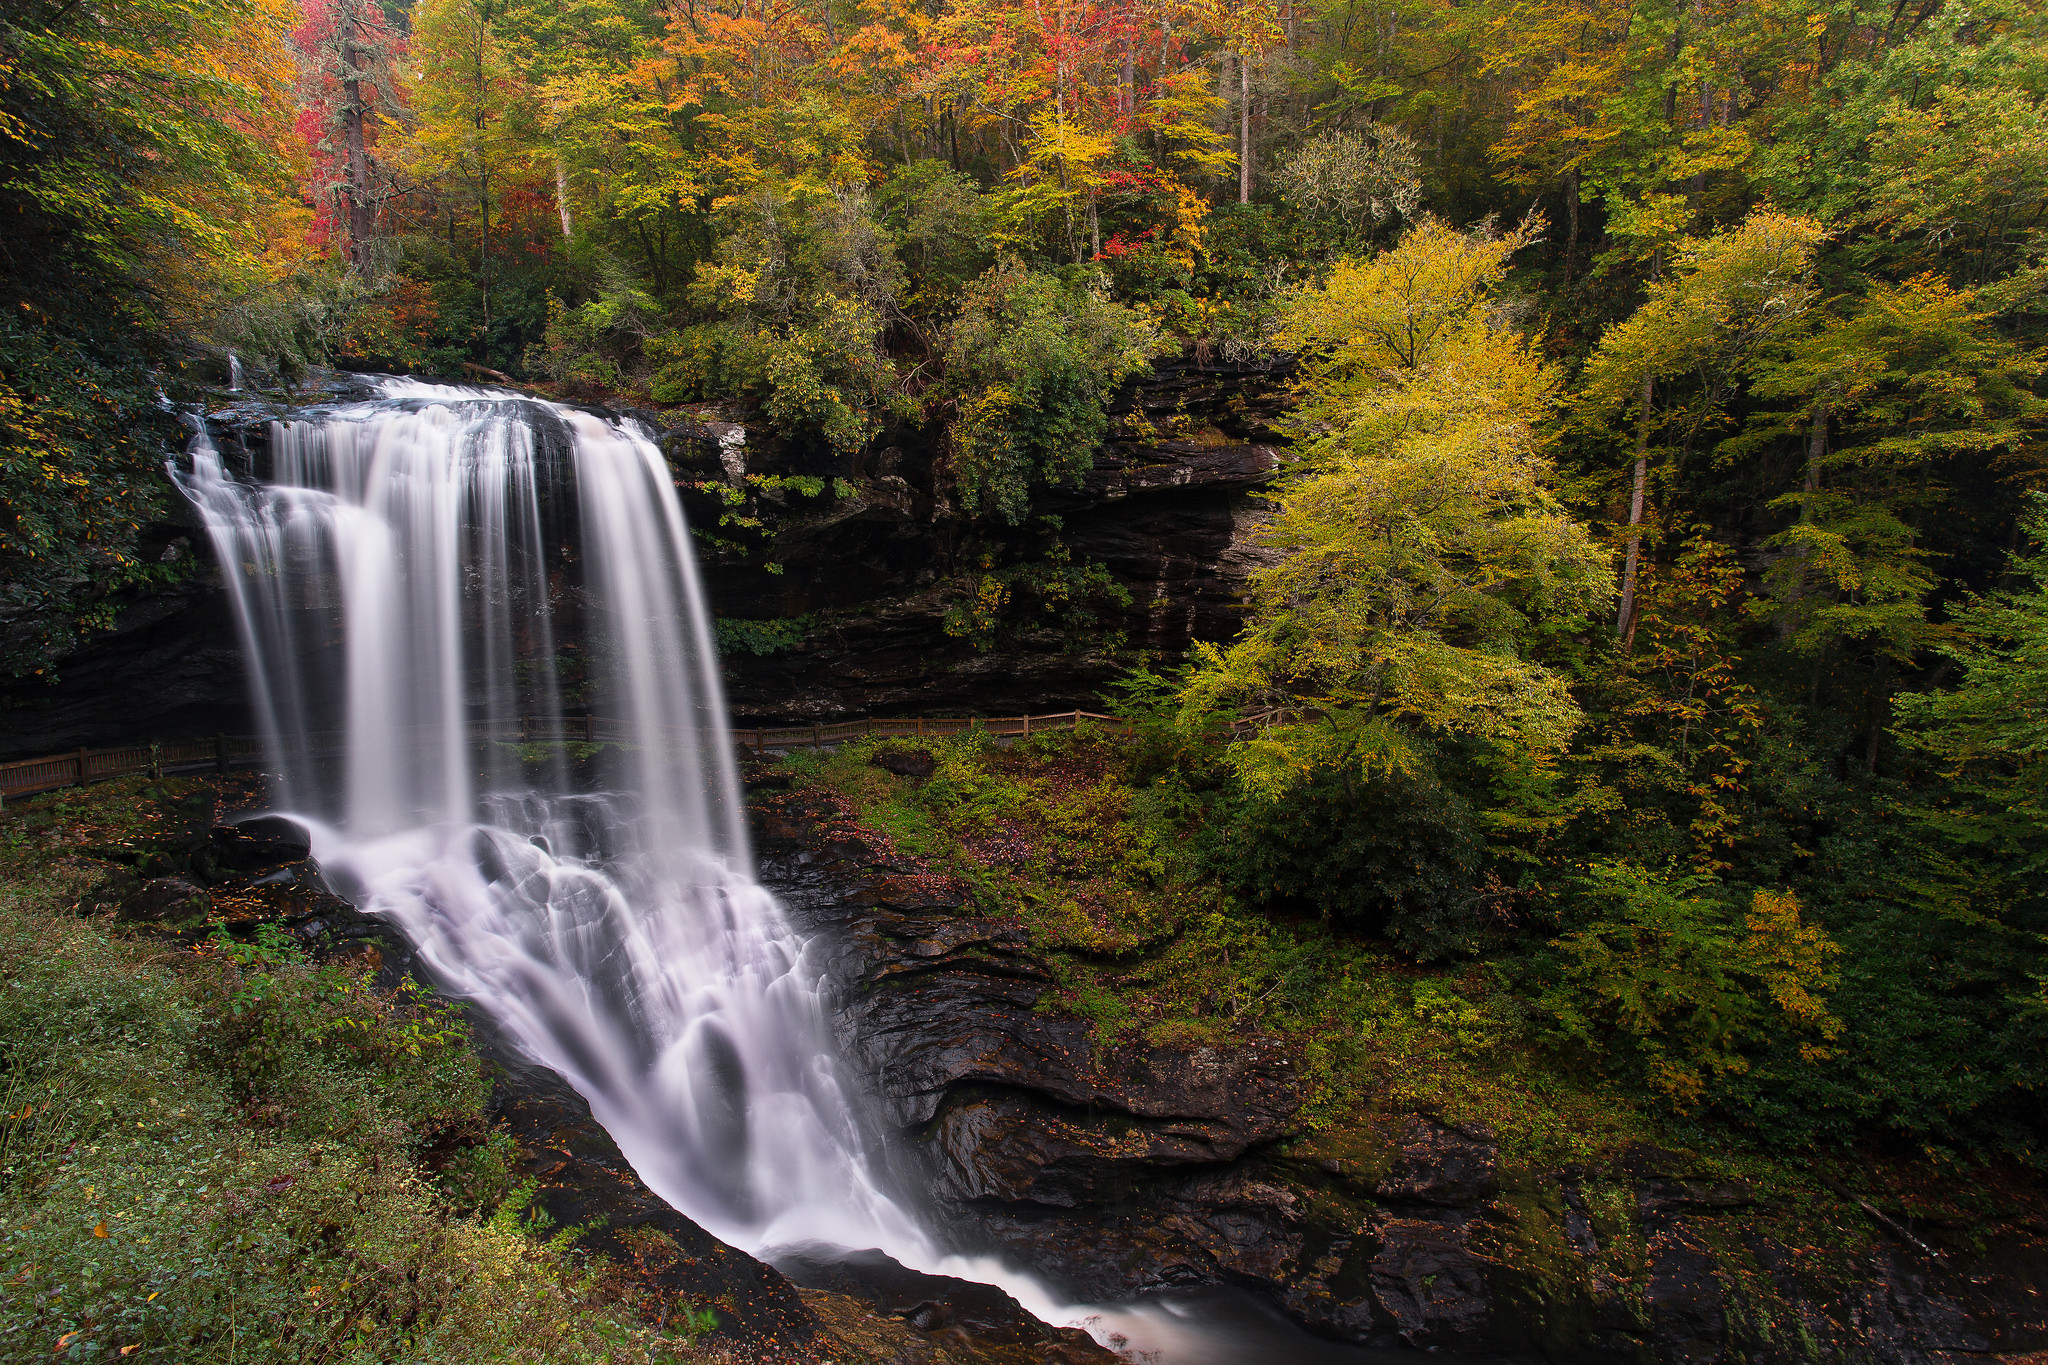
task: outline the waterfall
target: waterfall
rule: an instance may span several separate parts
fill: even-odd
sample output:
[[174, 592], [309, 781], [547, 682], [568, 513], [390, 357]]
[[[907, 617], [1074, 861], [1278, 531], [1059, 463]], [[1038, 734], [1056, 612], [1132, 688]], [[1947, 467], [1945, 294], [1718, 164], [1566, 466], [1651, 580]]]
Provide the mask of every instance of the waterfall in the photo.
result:
[[243, 387], [244, 380], [242, 366], [237, 353], [231, 350], [228, 354], [229, 378], [228, 388], [230, 392], [239, 392]]
[[[320, 410], [273, 426], [267, 477], [232, 473], [202, 431], [177, 476], [215, 541], [248, 651], [255, 708], [290, 810], [313, 829], [315, 855], [339, 891], [400, 927], [445, 988], [484, 1007], [526, 1051], [574, 1085], [650, 1187], [712, 1233], [752, 1251], [805, 1242], [881, 1248], [907, 1264], [962, 1273], [888, 1191], [832, 1044], [821, 987], [777, 901], [755, 882], [708, 619], [672, 477], [658, 449], [635, 425], [505, 393], [385, 379], [378, 399]], [[521, 743], [522, 717], [553, 725], [572, 712], [598, 715], [616, 741], [597, 748]]]

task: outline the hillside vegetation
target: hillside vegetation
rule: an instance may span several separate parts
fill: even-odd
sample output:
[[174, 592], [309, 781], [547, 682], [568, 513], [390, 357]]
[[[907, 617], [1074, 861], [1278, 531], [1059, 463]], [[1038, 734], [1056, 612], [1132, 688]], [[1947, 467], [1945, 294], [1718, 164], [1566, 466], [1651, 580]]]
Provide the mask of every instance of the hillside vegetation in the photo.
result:
[[576, 1230], [553, 1228], [509, 1177], [509, 1140], [486, 1120], [484, 1071], [458, 1009], [409, 987], [379, 988], [372, 962], [356, 955], [318, 964], [274, 922], [246, 942], [222, 931], [173, 938], [146, 924], [117, 925], [100, 899], [118, 869], [174, 860], [196, 808], [202, 833], [215, 799], [207, 782], [172, 778], [156, 785], [138, 779], [44, 798], [9, 812], [0, 829], [0, 1087], [0, 1359], [168, 1362], [689, 1362], [704, 1359], [684, 1332], [645, 1321], [632, 1276], [567, 1251]]
[[[1142, 743], [1058, 837], [1129, 894], [1115, 916], [1056, 898], [1031, 910], [1078, 953], [1148, 952], [1149, 985], [1074, 958], [1073, 999], [1115, 1028], [1207, 1028], [1247, 1010], [1362, 1019], [1382, 992], [1470, 1025], [1473, 1087], [1520, 1085], [1522, 1047], [1599, 1076], [1656, 1121], [1727, 1125], [1780, 1153], [1878, 1147], [1955, 1163], [2040, 1161], [2048, 1024], [2041, 703], [2048, 687], [2042, 289], [2048, 282], [2048, 16], [2038, 4], [1342, 0], [1306, 5], [928, 3], [362, 0], [30, 0], [0, 20], [0, 625], [10, 669], [52, 676], [128, 595], [186, 569], [141, 552], [176, 425], [156, 397], [189, 398], [234, 347], [274, 394], [315, 363], [403, 367], [737, 418], [772, 431], [786, 469], [680, 478], [702, 537], [777, 574], [759, 532], [770, 510], [864, 496], [898, 453], [949, 530], [952, 624], [979, 643], [1020, 612], [1114, 599], [1106, 570], [1073, 560], [1045, 506], [1092, 467], [1119, 387], [1166, 355], [1263, 369], [1292, 386], [1244, 631], [1179, 658], [1126, 659]], [[800, 615], [728, 625], [727, 640], [767, 649], [810, 628]], [[1115, 434], [1139, 442], [1204, 434], [1130, 417]]]

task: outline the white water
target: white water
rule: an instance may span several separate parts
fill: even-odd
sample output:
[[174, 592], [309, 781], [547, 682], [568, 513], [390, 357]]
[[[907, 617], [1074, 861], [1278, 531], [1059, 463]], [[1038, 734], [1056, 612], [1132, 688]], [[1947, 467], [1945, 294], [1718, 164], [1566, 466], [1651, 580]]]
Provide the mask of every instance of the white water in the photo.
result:
[[[821, 985], [776, 900], [755, 882], [707, 617], [671, 475], [657, 448], [634, 426], [506, 393], [385, 379], [381, 397], [273, 427], [269, 478], [236, 477], [201, 430], [176, 476], [213, 537], [249, 653], [253, 699], [288, 810], [310, 826], [322, 870], [361, 908], [396, 921], [446, 989], [479, 1003], [530, 1054], [572, 1083], [651, 1188], [714, 1235], [757, 1254], [809, 1243], [881, 1250], [913, 1269], [1000, 1285], [1042, 1321], [1080, 1324], [1142, 1359], [1222, 1360], [1196, 1347], [1216, 1335], [1155, 1306], [1069, 1306], [999, 1259], [949, 1254], [891, 1192], [830, 1037]], [[590, 710], [624, 726], [626, 740], [592, 755], [602, 779], [574, 785], [561, 745], [518, 745], [518, 720]]]
[[[365, 909], [397, 921], [447, 988], [484, 1006], [528, 1052], [572, 1082], [651, 1187], [714, 1234], [751, 1251], [804, 1240], [879, 1249], [930, 1270], [945, 1259], [878, 1179], [867, 1136], [835, 1060], [818, 985], [776, 900], [754, 882], [706, 613], [670, 473], [653, 443], [629, 425], [511, 395], [391, 380], [380, 399], [274, 427], [269, 480], [236, 479], [202, 435], [180, 479], [215, 539], [244, 632], [257, 711], [293, 811], [312, 826], [321, 865]], [[574, 790], [559, 746], [517, 746], [519, 716], [556, 716], [581, 703], [624, 725], [627, 742], [601, 751], [598, 790]], [[557, 668], [558, 626], [581, 626], [581, 672], [572, 691]], [[501, 741], [476, 743], [482, 725]]]

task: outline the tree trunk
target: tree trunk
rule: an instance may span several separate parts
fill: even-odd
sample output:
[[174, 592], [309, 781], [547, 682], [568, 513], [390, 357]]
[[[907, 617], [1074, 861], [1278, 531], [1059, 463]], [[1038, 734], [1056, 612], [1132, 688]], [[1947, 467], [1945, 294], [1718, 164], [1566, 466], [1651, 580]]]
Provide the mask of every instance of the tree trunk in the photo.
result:
[[1812, 496], [1818, 489], [1824, 456], [1827, 448], [1829, 425], [1829, 407], [1824, 399], [1816, 399], [1813, 409], [1808, 442], [1803, 491], [1806, 497], [1801, 506], [1800, 521], [1803, 525], [1812, 521]]
[[1253, 168], [1250, 123], [1251, 119], [1250, 64], [1243, 52], [1238, 53], [1240, 105], [1239, 114], [1240, 167], [1239, 178], [1239, 204], [1250, 203]]
[[1576, 167], [1567, 171], [1564, 178], [1564, 193], [1568, 225], [1564, 274], [1564, 285], [1568, 291], [1574, 275], [1576, 248], [1579, 240], [1580, 220], [1580, 172]]
[[[1641, 525], [1646, 493], [1647, 459], [1654, 395], [1654, 374], [1646, 370], [1642, 378], [1639, 402], [1639, 421], [1633, 477], [1624, 573], [1617, 622], [1617, 633], [1625, 653], [1632, 649], [1635, 626], [1635, 597], [1640, 556]], [[1650, 265], [1650, 279], [1653, 284], [1661, 278], [1662, 246], [1653, 249]]]
[[487, 172], [479, 181], [480, 197], [480, 212], [478, 245], [479, 255], [479, 266], [478, 277], [480, 287], [485, 353], [488, 357], [488, 336], [490, 325], [490, 283], [488, 259], [488, 226], [490, 203], [488, 176]]
[[558, 157], [555, 166], [555, 181], [558, 210], [562, 235], [565, 240], [574, 238], [573, 221], [569, 192], [569, 185], [565, 167]]
[[367, 264], [367, 247], [374, 229], [374, 212], [365, 129], [365, 111], [359, 74], [362, 53], [352, 40], [344, 39], [340, 51], [344, 79], [342, 83], [344, 102], [340, 114], [348, 163], [346, 196], [348, 200], [348, 258], [360, 268]]
[[1219, 137], [1228, 137], [1231, 131], [1229, 113], [1232, 90], [1232, 66], [1233, 54], [1226, 49], [1218, 53], [1219, 66], [1217, 94], [1222, 121], [1218, 131]]
[[1648, 443], [1651, 426], [1651, 407], [1654, 396], [1654, 378], [1647, 370], [1642, 378], [1638, 432], [1628, 524], [1627, 546], [1616, 631], [1625, 652], [1632, 648], [1636, 622], [1635, 601], [1640, 552], [1641, 528], [1646, 492]]

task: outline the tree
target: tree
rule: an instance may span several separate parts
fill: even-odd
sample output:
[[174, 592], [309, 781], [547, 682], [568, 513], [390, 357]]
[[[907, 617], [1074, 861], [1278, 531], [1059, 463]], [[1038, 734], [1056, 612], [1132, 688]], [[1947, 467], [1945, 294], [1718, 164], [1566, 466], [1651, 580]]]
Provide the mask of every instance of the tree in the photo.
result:
[[965, 509], [1018, 524], [1028, 509], [1031, 493], [1041, 487], [1076, 487], [1090, 467], [1107, 428], [1102, 405], [1115, 384], [1140, 370], [1162, 349], [1158, 329], [1139, 314], [1107, 298], [1099, 272], [1078, 267], [1059, 273], [1029, 270], [1014, 258], [1006, 258], [969, 287], [941, 346], [955, 413], [949, 427], [949, 458]]
[[1309, 140], [1284, 161], [1272, 176], [1280, 196], [1299, 211], [1324, 223], [1336, 241], [1353, 248], [1365, 245], [1377, 229], [1414, 217], [1420, 202], [1420, 157], [1412, 140], [1397, 130], [1370, 123], [1360, 131], [1327, 131]]
[[402, 39], [392, 31], [382, 6], [371, 0], [308, 0], [292, 42], [300, 55], [300, 128], [314, 156], [312, 196], [339, 219], [345, 255], [359, 270], [370, 267], [370, 252], [380, 211], [398, 192], [389, 170], [376, 158], [381, 125], [400, 117], [397, 64], [405, 49]]
[[[1626, 321], [1608, 329], [1585, 368], [1574, 412], [1578, 422], [1603, 427], [1617, 416], [1633, 416], [1636, 435], [1623, 540], [1626, 545], [1616, 631], [1626, 644], [1633, 636], [1637, 577], [1652, 451], [1660, 437], [1670, 453], [1673, 474], [1707, 428], [1718, 421], [1760, 348], [1803, 316], [1817, 297], [1811, 279], [1814, 251], [1826, 234], [1816, 222], [1759, 208], [1740, 226], [1685, 245], [1677, 253], [1671, 277], [1653, 284], [1643, 305]], [[1657, 405], [1659, 384], [1684, 377], [1689, 383]]]
[[179, 428], [162, 410], [151, 365], [168, 359], [173, 335], [205, 328], [225, 299], [267, 278], [265, 231], [278, 225], [284, 184], [279, 148], [290, 128], [271, 113], [287, 109], [291, 64], [281, 41], [292, 14], [271, 0], [231, 0], [204, 6], [144, 0], [29, 4], [0, 11], [0, 262], [0, 640], [0, 668], [50, 675], [81, 634], [106, 623], [111, 592], [169, 570], [140, 561], [136, 534], [163, 504], [162, 457]]
[[2048, 858], [2048, 497], [2035, 493], [2024, 526], [2030, 544], [2011, 557], [2011, 586], [1971, 599], [1953, 614], [1951, 635], [1939, 648], [1958, 668], [1962, 678], [1954, 690], [1913, 693], [1898, 697], [1895, 709], [1904, 738], [1938, 761], [1958, 800], [1936, 820], [1950, 837], [2003, 863], [2033, 894]]
[[1750, 1070], [1751, 1055], [1787, 1035], [1797, 1038], [1800, 1056], [1811, 1063], [1828, 1059], [1842, 1026], [1828, 1010], [1824, 994], [1838, 980], [1834, 962], [1842, 950], [1819, 927], [1804, 923], [1797, 898], [1783, 891], [1756, 890], [1739, 925], [1708, 877], [1666, 877], [1637, 865], [1617, 862], [1594, 865], [1573, 890], [1572, 928], [1553, 943], [1557, 974], [1538, 1002], [1554, 1017], [1560, 1038], [1596, 1053], [1617, 1053], [1681, 1111], [1695, 1109], [1708, 1096], [1709, 1083]]
[[1389, 252], [1336, 269], [1325, 287], [1300, 296], [1280, 333], [1301, 355], [1304, 400], [1295, 419], [1301, 458], [1259, 540], [1279, 556], [1251, 577], [1252, 618], [1231, 646], [1201, 645], [1180, 697], [1190, 725], [1221, 714], [1240, 726], [1226, 755], [1245, 788], [1272, 800], [1321, 768], [1407, 767], [1410, 750], [1401, 729], [1469, 736], [1512, 750], [1556, 750], [1581, 721], [1564, 679], [1530, 656], [1537, 637], [1604, 603], [1612, 590], [1608, 556], [1558, 503], [1539, 431], [1557, 390], [1532, 341], [1503, 327], [1494, 307], [1508, 257], [1534, 236], [1534, 224], [1501, 238], [1464, 235], [1426, 219]]
[[[424, 0], [413, 17], [421, 61], [413, 108], [415, 119], [406, 139], [406, 160], [415, 179], [458, 191], [475, 209], [475, 282], [480, 294], [483, 337], [491, 330], [491, 215], [516, 179], [532, 175], [535, 150], [533, 95], [494, 26], [493, 0]], [[452, 208], [449, 235], [454, 236]]]
[[1805, 439], [1801, 486], [1772, 504], [1797, 516], [1770, 544], [1789, 553], [1769, 573], [1772, 594], [1760, 609], [1786, 633], [1795, 650], [1815, 660], [1848, 643], [1865, 642], [1898, 664], [1909, 663], [1932, 639], [1925, 607], [1938, 579], [1928, 561], [1927, 531], [1945, 499], [1938, 469], [1963, 454], [2016, 456], [2028, 451], [2043, 404], [2027, 387], [2045, 365], [1993, 331], [1993, 315], [1973, 292], [1954, 290], [1937, 276], [1923, 275], [1896, 286], [1874, 281], [1861, 299], [1851, 299], [1761, 364], [1750, 392], [1778, 409], [1756, 415], [1755, 433], [1794, 432]]

